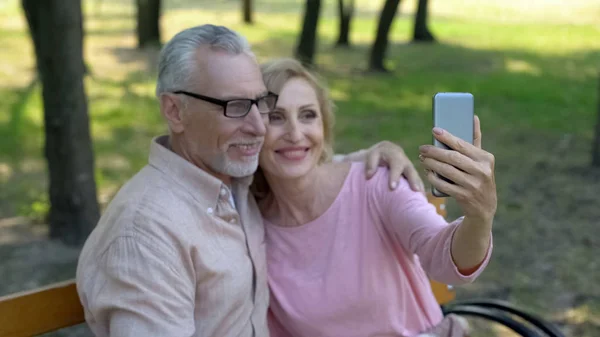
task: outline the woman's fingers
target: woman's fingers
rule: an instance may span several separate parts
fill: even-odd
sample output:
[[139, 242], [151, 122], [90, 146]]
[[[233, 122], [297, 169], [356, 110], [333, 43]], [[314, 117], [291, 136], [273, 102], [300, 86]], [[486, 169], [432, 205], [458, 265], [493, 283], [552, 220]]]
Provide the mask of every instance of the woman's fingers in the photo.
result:
[[[464, 155], [476, 161], [484, 160], [490, 154], [482, 149], [481, 148], [481, 138], [482, 138], [479, 121], [478, 117], [474, 117], [474, 137], [473, 144], [453, 135], [447, 131], [436, 127], [433, 131], [433, 135], [437, 140], [446, 145], [451, 149]], [[427, 147], [435, 147], [432, 145], [424, 145], [420, 148]]]
[[424, 159], [429, 158], [452, 166], [462, 171], [472, 174], [477, 174], [479, 170], [477, 163], [472, 159], [456, 151], [452, 150], [447, 150], [427, 145], [425, 145], [420, 147], [420, 158]]
[[449, 183], [440, 178], [435, 172], [426, 169], [426, 178], [435, 189], [444, 193], [452, 197], [457, 198], [458, 195], [464, 195], [463, 189], [461, 186]]
[[436, 139], [442, 143], [446, 145], [451, 149], [460, 153], [472, 159], [476, 159], [479, 151], [474, 145], [460, 138], [455, 136], [449, 132], [443, 129], [437, 127], [433, 129], [433, 134]]
[[450, 180], [456, 184], [466, 188], [472, 188], [472, 183], [473, 177], [467, 173], [458, 169], [455, 167], [446, 163], [430, 158], [420, 156], [421, 161], [424, 168], [434, 172]]

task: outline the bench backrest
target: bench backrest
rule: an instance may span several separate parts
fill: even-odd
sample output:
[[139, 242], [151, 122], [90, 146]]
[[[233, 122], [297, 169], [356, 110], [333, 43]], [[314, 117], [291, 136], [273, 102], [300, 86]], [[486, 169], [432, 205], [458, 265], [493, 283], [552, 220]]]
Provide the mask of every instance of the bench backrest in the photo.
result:
[[35, 290], [13, 294], [0, 299], [0, 337], [21, 337], [36, 336], [40, 334], [79, 324], [84, 322], [84, 312], [77, 293], [75, 282], [71, 280]]
[[[76, 325], [84, 322], [84, 312], [79, 299], [74, 279], [34, 290], [15, 294], [0, 298], [0, 337], [25, 337], [34, 336], [59, 329]], [[443, 304], [450, 302], [455, 298], [455, 293], [446, 285], [431, 280], [431, 286], [438, 303]], [[445, 199], [429, 195], [428, 199], [436, 208], [440, 215], [446, 217]]]
[[[438, 303], [441, 305], [448, 303], [454, 300], [456, 296], [455, 292], [452, 288], [445, 284], [432, 280], [430, 280], [431, 287], [434, 294]], [[446, 198], [441, 198], [428, 194], [428, 201], [436, 207], [437, 213], [441, 215], [445, 218], [447, 216], [446, 203]]]

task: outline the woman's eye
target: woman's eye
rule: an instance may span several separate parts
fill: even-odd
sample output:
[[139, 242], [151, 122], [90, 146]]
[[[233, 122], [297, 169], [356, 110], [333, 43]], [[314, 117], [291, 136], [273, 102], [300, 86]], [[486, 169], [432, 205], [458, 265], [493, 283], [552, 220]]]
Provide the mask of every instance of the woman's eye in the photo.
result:
[[268, 114], [269, 120], [269, 122], [272, 123], [280, 122], [284, 119], [283, 118], [280, 113], [275, 112]]
[[301, 117], [305, 119], [313, 119], [317, 117], [317, 113], [313, 110], [307, 110], [302, 112]]

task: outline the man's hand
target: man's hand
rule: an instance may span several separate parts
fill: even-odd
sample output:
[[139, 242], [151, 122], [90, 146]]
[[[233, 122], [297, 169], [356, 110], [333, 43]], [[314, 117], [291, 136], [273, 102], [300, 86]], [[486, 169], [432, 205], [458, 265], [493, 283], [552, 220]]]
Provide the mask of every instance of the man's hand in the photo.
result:
[[389, 141], [382, 141], [374, 145], [368, 149], [359, 151], [352, 153], [345, 157], [345, 160], [354, 161], [364, 161], [366, 164], [366, 172], [367, 179], [372, 178], [376, 171], [378, 166], [386, 166], [390, 169], [389, 180], [389, 185], [392, 190], [396, 188], [401, 176], [405, 176], [411, 187], [415, 191], [425, 193], [424, 185], [422, 180], [413, 164], [406, 155], [401, 147]]

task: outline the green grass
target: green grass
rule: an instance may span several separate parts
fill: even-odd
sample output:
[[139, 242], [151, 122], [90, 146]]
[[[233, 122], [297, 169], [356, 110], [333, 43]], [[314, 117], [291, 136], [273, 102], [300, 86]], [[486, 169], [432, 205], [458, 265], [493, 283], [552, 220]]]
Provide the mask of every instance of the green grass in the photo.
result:
[[[318, 68], [329, 84], [338, 108], [337, 151], [350, 151], [382, 139], [401, 142], [412, 157], [419, 145], [430, 140], [430, 98], [436, 91], [470, 91], [475, 95], [477, 112], [482, 118], [484, 135], [500, 128], [515, 128], [524, 132], [535, 130], [559, 134], [570, 133], [591, 140], [595, 109], [597, 74], [600, 58], [600, 27], [590, 19], [600, 8], [591, 1], [575, 1], [567, 10], [551, 0], [544, 7], [540, 1], [532, 1], [527, 8], [516, 1], [489, 1], [485, 6], [480, 2], [458, 0], [431, 5], [431, 28], [441, 42], [433, 45], [408, 44], [413, 19], [408, 13], [415, 5], [403, 1], [401, 15], [393, 26], [387, 64], [395, 73], [389, 76], [363, 74], [381, 2], [358, 1], [358, 9], [351, 36], [354, 46], [349, 50], [332, 48], [337, 26], [334, 3], [326, 2], [319, 28], [320, 43], [317, 58]], [[86, 58], [93, 75], [85, 80], [89, 97], [100, 190], [112, 190], [144, 163], [150, 137], [164, 129], [153, 98], [155, 51], [135, 51], [133, 8], [127, 1], [94, 0], [85, 2], [86, 16]], [[0, 9], [0, 43], [3, 47], [0, 63], [0, 178], [4, 182], [42, 170], [43, 121], [39, 87], [32, 72], [34, 64], [30, 42], [18, 1], [5, 1]], [[248, 37], [261, 59], [292, 55], [300, 23], [302, 1], [265, 0], [256, 2], [256, 25], [241, 25], [237, 1], [227, 0], [200, 4], [189, 1], [171, 1], [163, 15], [162, 28], [165, 40], [184, 27], [205, 22], [219, 22], [238, 30]], [[31, 200], [21, 195], [23, 187], [11, 192], [11, 187], [0, 194], [0, 216], [13, 216], [14, 208], [6, 204], [29, 204]], [[30, 194], [41, 195], [45, 185], [41, 184]]]
[[[508, 288], [511, 301], [543, 313], [546, 308], [572, 308], [556, 314], [557, 320], [571, 322], [584, 321], [584, 325], [573, 324], [573, 336], [597, 336], [600, 328], [600, 310], [596, 305], [563, 305], [560, 294], [600, 298], [596, 289], [600, 266], [594, 263], [594, 248], [600, 243], [589, 237], [599, 214], [580, 205], [593, 205], [595, 175], [573, 171], [587, 165], [598, 96], [598, 73], [600, 66], [600, 4], [594, 1], [574, 0], [567, 6], [560, 0], [453, 0], [432, 2], [430, 23], [439, 43], [427, 45], [409, 43], [412, 27], [412, 12], [416, 1], [404, 1], [392, 30], [386, 65], [395, 71], [391, 76], [364, 73], [381, 1], [358, 0], [358, 11], [352, 25], [352, 49], [333, 49], [337, 27], [335, 1], [325, 1], [320, 24], [317, 69], [329, 85], [337, 106], [336, 147], [338, 152], [352, 151], [385, 139], [400, 143], [411, 158], [416, 158], [418, 145], [431, 142], [431, 96], [439, 91], [470, 91], [476, 96], [476, 111], [483, 123], [484, 146], [496, 155], [499, 199], [496, 259], [477, 284], [467, 289], [472, 294], [488, 294]], [[86, 77], [100, 199], [106, 203], [117, 188], [146, 162], [150, 138], [166, 130], [153, 96], [157, 50], [135, 51], [134, 10], [130, 1], [116, 0], [85, 1], [86, 25], [85, 57], [93, 75]], [[0, 2], [0, 218], [21, 215], [39, 217], [47, 207], [45, 168], [43, 153], [43, 117], [39, 83], [35, 79], [31, 44], [17, 0]], [[183, 28], [207, 22], [223, 24], [239, 31], [249, 39], [260, 59], [292, 55], [300, 25], [303, 0], [257, 0], [254, 26], [242, 25], [238, 0], [203, 1], [167, 0], [161, 26], [164, 41]], [[563, 199], [572, 191], [576, 199]]]
[[[374, 34], [381, 2], [358, 1], [358, 11], [352, 25], [352, 50], [332, 48], [338, 28], [334, 2], [325, 2], [319, 29], [318, 69], [331, 87], [332, 95], [338, 107], [337, 150], [343, 152], [364, 147], [383, 138], [400, 142], [414, 158], [418, 145], [430, 141], [430, 99], [437, 91], [470, 91], [476, 96], [476, 109], [482, 120], [485, 135], [500, 127], [545, 131], [558, 134], [569, 133], [591, 140], [594, 118], [598, 67], [600, 62], [600, 27], [591, 20], [600, 8], [591, 1], [577, 0], [567, 9], [555, 2], [532, 1], [526, 6], [515, 0], [482, 2], [458, 0], [431, 5], [431, 28], [441, 42], [433, 45], [408, 44], [412, 26], [413, 3], [404, 1], [390, 36], [392, 43], [388, 51], [387, 64], [395, 73], [389, 76], [363, 74]], [[85, 56], [93, 74], [86, 81], [97, 161], [99, 189], [108, 195], [145, 162], [148, 143], [152, 135], [164, 130], [153, 96], [156, 51], [135, 51], [134, 10], [130, 2], [114, 0], [84, 1], [86, 27]], [[0, 43], [4, 48], [0, 56], [0, 170], [0, 182], [12, 181], [0, 194], [0, 216], [10, 216], [35, 201], [24, 195], [34, 195], [38, 200], [44, 191], [42, 147], [43, 143], [42, 110], [39, 85], [34, 79], [32, 49], [18, 1], [5, 1], [0, 8]], [[303, 1], [265, 0], [256, 2], [256, 25], [242, 25], [237, 1], [229, 0], [201, 3], [180, 0], [167, 2], [162, 22], [164, 40], [183, 28], [206, 22], [216, 22], [230, 26], [247, 36], [261, 59], [292, 55], [300, 24]]]

